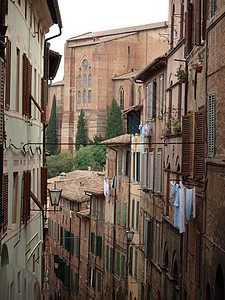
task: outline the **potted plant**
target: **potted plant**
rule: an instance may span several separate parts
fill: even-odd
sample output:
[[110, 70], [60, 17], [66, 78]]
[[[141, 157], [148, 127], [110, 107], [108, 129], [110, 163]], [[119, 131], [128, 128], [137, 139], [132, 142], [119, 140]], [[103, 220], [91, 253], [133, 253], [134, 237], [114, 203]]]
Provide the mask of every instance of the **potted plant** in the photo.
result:
[[188, 73], [182, 69], [180, 68], [178, 68], [175, 75], [178, 79], [179, 81], [183, 83], [184, 82], [185, 82], [188, 76]]
[[203, 60], [201, 55], [199, 52], [197, 58], [198, 59], [198, 63], [196, 68], [196, 72], [199, 73], [203, 72], [202, 71], [202, 64]]
[[173, 120], [173, 127], [174, 135], [176, 136], [181, 133], [181, 124], [180, 120]]

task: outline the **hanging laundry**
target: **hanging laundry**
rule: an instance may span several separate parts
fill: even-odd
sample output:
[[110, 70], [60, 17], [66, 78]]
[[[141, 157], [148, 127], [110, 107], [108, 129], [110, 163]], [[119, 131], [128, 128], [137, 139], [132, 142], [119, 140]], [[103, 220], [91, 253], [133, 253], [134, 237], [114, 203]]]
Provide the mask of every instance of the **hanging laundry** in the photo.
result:
[[108, 181], [104, 179], [104, 196], [108, 195], [109, 193], [109, 185]]
[[179, 207], [180, 208], [179, 211], [179, 227], [180, 233], [186, 232], [185, 231], [185, 224], [184, 220], [185, 216], [185, 188], [181, 181], [180, 183], [180, 186], [181, 188], [179, 192], [179, 201], [180, 199], [179, 204], [180, 204]]
[[193, 220], [196, 216], [196, 188], [195, 186], [192, 190], [192, 218]]
[[174, 215], [174, 226], [179, 228], [179, 193], [180, 187], [177, 183], [173, 183], [173, 184], [171, 192], [171, 198], [174, 198], [174, 208], [175, 206]]
[[189, 221], [192, 219], [192, 189], [186, 189], [186, 220]]
[[134, 143], [134, 136], [132, 136], [131, 141], [131, 152], [135, 152]]

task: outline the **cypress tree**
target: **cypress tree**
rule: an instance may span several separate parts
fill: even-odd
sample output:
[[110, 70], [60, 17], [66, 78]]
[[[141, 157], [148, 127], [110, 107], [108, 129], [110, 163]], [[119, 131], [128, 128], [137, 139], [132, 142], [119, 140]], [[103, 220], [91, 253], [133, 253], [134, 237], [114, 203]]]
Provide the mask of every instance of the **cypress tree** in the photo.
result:
[[77, 127], [76, 140], [76, 150], [78, 151], [80, 147], [80, 145], [86, 146], [86, 142], [87, 138], [86, 137], [86, 133], [87, 131], [85, 126], [86, 124], [86, 122], [83, 110], [82, 108], [79, 116], [78, 119]]
[[105, 139], [109, 139], [123, 134], [122, 115], [120, 108], [117, 103], [115, 99], [113, 98], [111, 105], [110, 111], [109, 115], [107, 119], [107, 123], [106, 130]]
[[[54, 94], [52, 105], [50, 117], [48, 124], [48, 126], [46, 132], [46, 150], [50, 151], [52, 153], [50, 154], [55, 154], [57, 150], [57, 142], [56, 125], [56, 98]], [[50, 143], [52, 144], [47, 144]]]

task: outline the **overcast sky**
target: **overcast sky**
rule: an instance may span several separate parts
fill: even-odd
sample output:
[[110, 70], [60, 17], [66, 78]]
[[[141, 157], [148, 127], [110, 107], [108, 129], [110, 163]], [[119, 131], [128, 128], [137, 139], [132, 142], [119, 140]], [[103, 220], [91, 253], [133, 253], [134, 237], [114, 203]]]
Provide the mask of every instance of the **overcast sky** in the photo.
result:
[[[52, 50], [56, 51], [63, 55], [64, 49], [64, 44], [67, 39], [87, 32], [93, 32], [126, 27], [141, 25], [163, 21], [168, 21], [168, 4], [169, 0], [124, 0], [105, 1], [101, 0], [58, 0], [63, 26], [62, 31], [62, 35], [50, 41]], [[58, 81], [63, 79], [63, 58], [62, 56], [61, 64], [54, 82]], [[51, 29], [47, 37], [51, 36], [59, 32], [58, 28], [55, 24]]]

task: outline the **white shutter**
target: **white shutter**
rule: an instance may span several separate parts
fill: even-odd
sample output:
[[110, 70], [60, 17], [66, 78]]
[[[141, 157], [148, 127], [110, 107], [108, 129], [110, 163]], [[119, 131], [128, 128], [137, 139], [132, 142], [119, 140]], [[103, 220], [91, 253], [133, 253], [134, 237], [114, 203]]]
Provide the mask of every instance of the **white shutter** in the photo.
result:
[[159, 193], [161, 192], [161, 152], [158, 152], [157, 155], [157, 168], [156, 183], [156, 192]]
[[152, 119], [152, 109], [153, 93], [153, 82], [152, 82], [148, 84], [147, 87], [147, 99], [146, 103], [147, 101], [146, 114], [146, 120], [151, 119]]
[[149, 189], [152, 190], [153, 190], [154, 174], [154, 152], [149, 152]]
[[147, 152], [143, 152], [145, 153], [142, 153], [142, 186], [146, 187], [147, 185]]
[[4, 125], [4, 62], [0, 57], [0, 144], [4, 143], [3, 142], [3, 138]]

